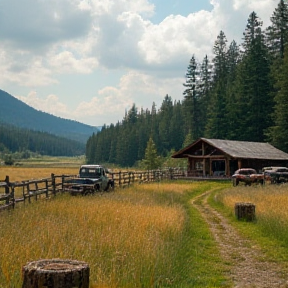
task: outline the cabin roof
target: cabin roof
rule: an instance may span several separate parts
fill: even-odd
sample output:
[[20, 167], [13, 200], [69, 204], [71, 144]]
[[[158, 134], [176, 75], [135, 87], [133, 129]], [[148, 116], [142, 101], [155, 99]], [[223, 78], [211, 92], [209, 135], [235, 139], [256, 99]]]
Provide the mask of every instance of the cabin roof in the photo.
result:
[[172, 155], [173, 158], [182, 158], [187, 157], [187, 153], [189, 156], [189, 151], [193, 150], [193, 147], [197, 145], [201, 141], [206, 143], [228, 155], [234, 158], [258, 159], [281, 160], [288, 160], [288, 154], [276, 148], [269, 143], [257, 142], [240, 141], [215, 139], [199, 138], [199, 139], [177, 152]]

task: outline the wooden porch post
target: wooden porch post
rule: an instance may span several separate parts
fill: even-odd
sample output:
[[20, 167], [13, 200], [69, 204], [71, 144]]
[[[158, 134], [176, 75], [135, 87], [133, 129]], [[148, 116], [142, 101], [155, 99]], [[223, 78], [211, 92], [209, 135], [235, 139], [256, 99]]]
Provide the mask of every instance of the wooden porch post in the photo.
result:
[[241, 169], [242, 167], [242, 163], [241, 159], [238, 159], [238, 169]]
[[210, 169], [208, 170], [210, 170], [209, 174], [211, 175], [209, 176], [213, 176], [212, 169], [212, 160], [213, 159], [209, 158], [210, 164]]
[[226, 176], [230, 176], [230, 163], [229, 158], [226, 158], [225, 160], [226, 164], [225, 167], [226, 165], [225, 169], [226, 171], [225, 172]]

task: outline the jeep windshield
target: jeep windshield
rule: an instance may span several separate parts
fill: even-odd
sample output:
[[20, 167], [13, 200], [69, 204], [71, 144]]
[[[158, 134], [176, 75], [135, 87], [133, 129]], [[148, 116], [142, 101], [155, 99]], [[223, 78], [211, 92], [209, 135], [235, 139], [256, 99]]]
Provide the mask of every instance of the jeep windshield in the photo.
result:
[[79, 173], [81, 178], [99, 178], [101, 175], [101, 168], [81, 168]]

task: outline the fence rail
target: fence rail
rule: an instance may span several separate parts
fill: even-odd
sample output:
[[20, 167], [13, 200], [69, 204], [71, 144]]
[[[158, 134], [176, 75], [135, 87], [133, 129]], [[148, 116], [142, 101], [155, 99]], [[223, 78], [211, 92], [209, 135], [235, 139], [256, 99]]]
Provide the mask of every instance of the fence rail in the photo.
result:
[[114, 172], [110, 174], [112, 179], [114, 180], [115, 186], [122, 187], [128, 186], [132, 183], [136, 183], [161, 181], [161, 180], [170, 179], [174, 179], [180, 177], [184, 177], [187, 175], [186, 170], [179, 168], [166, 168], [168, 169], [158, 170], [136, 171], [124, 171]]
[[[56, 196], [57, 193], [64, 193], [65, 181], [66, 181], [77, 176], [75, 175], [59, 175], [51, 174], [50, 178], [28, 180], [17, 182], [11, 182], [8, 175], [4, 180], [0, 180], [0, 211], [5, 209], [14, 208], [16, 203], [29, 201], [30, 204], [32, 199], [37, 201], [39, 199], [44, 196], [46, 199], [52, 196]], [[160, 181], [166, 179], [171, 179], [186, 176], [184, 169], [171, 169], [160, 170], [138, 171], [126, 171], [112, 172], [108, 175], [114, 180], [114, 187], [123, 187], [128, 186], [133, 183], [151, 182]]]

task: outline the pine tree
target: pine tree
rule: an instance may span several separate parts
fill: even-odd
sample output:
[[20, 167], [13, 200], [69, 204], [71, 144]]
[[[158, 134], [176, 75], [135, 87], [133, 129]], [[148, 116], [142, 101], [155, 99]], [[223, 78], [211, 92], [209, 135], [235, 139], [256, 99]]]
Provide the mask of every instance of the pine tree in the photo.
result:
[[237, 107], [236, 103], [235, 88], [236, 78], [237, 66], [239, 63], [240, 58], [240, 54], [239, 47], [235, 41], [233, 40], [230, 45], [227, 54], [227, 69], [228, 73], [227, 80], [226, 99], [227, 119], [228, 134], [227, 135], [228, 139], [237, 139], [238, 137], [237, 132], [236, 134], [237, 126], [236, 116], [237, 114]]
[[145, 156], [143, 160], [142, 161], [142, 165], [143, 165], [145, 169], [150, 170], [158, 169], [160, 166], [160, 159], [158, 155], [157, 154], [157, 148], [151, 136], [148, 141], [147, 146], [145, 152]]
[[201, 65], [200, 72], [200, 77], [199, 92], [201, 96], [199, 108], [200, 118], [201, 120], [199, 124], [199, 130], [202, 132], [194, 138], [203, 137], [205, 132], [205, 128], [207, 121], [207, 116], [208, 118], [207, 112], [210, 99], [211, 88], [212, 82], [212, 65], [209, 60], [207, 55], [206, 55], [203, 60]]
[[186, 131], [190, 130], [194, 138], [198, 138], [203, 133], [200, 128], [201, 118], [201, 104], [200, 85], [199, 87], [200, 81], [200, 74], [198, 64], [196, 60], [194, 55], [193, 55], [188, 66], [186, 74], [186, 83], [183, 84], [186, 88], [183, 93], [184, 97], [183, 105], [186, 123]]
[[271, 25], [267, 28], [266, 35], [267, 35], [268, 47], [270, 51], [274, 58], [283, 58], [284, 56], [284, 52], [285, 46], [288, 42], [288, 4], [285, 0], [280, 0], [280, 1], [277, 7], [270, 18], [271, 22]]
[[275, 122], [274, 126], [270, 127], [269, 132], [269, 136], [271, 141], [273, 145], [282, 150], [288, 153], [288, 77], [287, 79], [288, 71], [288, 49], [286, 49], [284, 53], [284, 57], [283, 64], [280, 71], [278, 80], [276, 85], [278, 89], [278, 91], [275, 97], [274, 118]]
[[283, 59], [285, 50], [285, 46], [288, 42], [288, 5], [287, 1], [281, 0], [280, 1], [277, 7], [270, 18], [271, 24], [266, 30], [267, 45], [269, 50], [269, 54], [272, 60], [271, 71], [271, 80], [273, 84], [273, 90], [271, 96], [274, 98], [278, 91], [277, 85], [275, 85], [283, 63]]
[[172, 99], [170, 96], [166, 95], [162, 103], [162, 104], [158, 113], [159, 123], [159, 137], [161, 145], [162, 146], [157, 146], [160, 153], [162, 155], [166, 154], [169, 150], [170, 146], [170, 122], [172, 118], [173, 110], [173, 104]]
[[217, 38], [215, 42], [213, 50], [214, 54], [213, 62], [214, 66], [213, 75], [213, 86], [211, 90], [210, 100], [208, 108], [208, 117], [205, 134], [207, 137], [214, 138], [227, 139], [227, 123], [226, 116], [227, 118], [226, 103], [226, 99], [227, 77], [228, 73], [227, 68], [227, 45], [226, 47], [227, 40], [225, 35], [223, 31], [221, 31]]
[[193, 137], [191, 133], [191, 131], [189, 131], [185, 138], [183, 143], [182, 148], [186, 147], [194, 142], [196, 139], [193, 139]]
[[184, 116], [182, 112], [182, 106], [180, 101], [176, 102], [175, 100], [173, 107], [173, 114], [170, 121], [169, 131], [170, 131], [169, 135], [170, 143], [170, 149], [175, 149], [177, 152], [180, 148], [181, 149], [184, 137]]
[[264, 36], [261, 28], [262, 24], [255, 12], [252, 12], [249, 16], [244, 35], [243, 51], [242, 60], [237, 70], [237, 75], [235, 89], [236, 98], [235, 103], [237, 110], [235, 129], [236, 135], [239, 135], [240, 140], [260, 142], [265, 141], [265, 137], [264, 132], [271, 123], [271, 118], [270, 116], [272, 112], [273, 100], [270, 95], [271, 93], [270, 70], [270, 64], [268, 60], [268, 52], [264, 40]]

